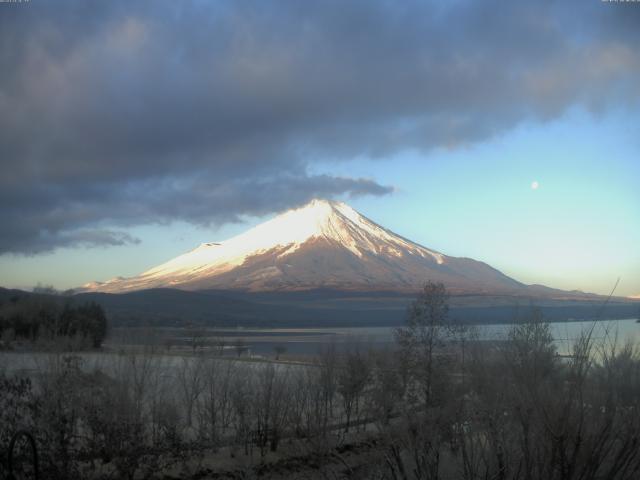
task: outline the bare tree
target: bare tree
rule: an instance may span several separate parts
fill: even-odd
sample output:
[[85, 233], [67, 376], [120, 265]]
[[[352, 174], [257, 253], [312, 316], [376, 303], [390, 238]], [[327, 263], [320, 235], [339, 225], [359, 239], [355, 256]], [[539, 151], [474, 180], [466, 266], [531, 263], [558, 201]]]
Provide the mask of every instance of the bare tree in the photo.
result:
[[283, 355], [286, 351], [287, 350], [285, 346], [283, 345], [277, 345], [275, 346], [274, 347], [274, 351], [276, 356], [275, 359], [278, 360], [279, 360], [281, 355]]
[[249, 350], [248, 347], [243, 339], [239, 338], [235, 340], [234, 345], [236, 352], [238, 357], [242, 357], [240, 356], [247, 354], [248, 350]]
[[403, 400], [405, 393], [405, 388], [394, 352], [385, 350], [374, 353], [373, 357], [372, 387], [368, 393], [368, 411], [384, 425], [388, 424], [394, 412], [402, 408]]
[[198, 411], [200, 430], [200, 437], [217, 447], [220, 436], [225, 434], [230, 425], [233, 411], [231, 386], [236, 370], [235, 362], [230, 361], [222, 361], [210, 359], [205, 363], [203, 372], [204, 386]]
[[185, 424], [188, 429], [192, 427], [193, 423], [193, 413], [199, 398], [203, 391], [205, 386], [204, 369], [204, 361], [202, 357], [181, 357], [177, 372], [177, 381], [182, 393], [186, 414]]
[[419, 296], [410, 306], [406, 326], [396, 329], [396, 338], [402, 352], [407, 360], [410, 371], [421, 392], [418, 392], [418, 396], [427, 406], [433, 402], [438, 363], [438, 349], [442, 347], [447, 336], [448, 297], [447, 291], [442, 283], [427, 282]]
[[326, 347], [322, 348], [319, 354], [319, 375], [317, 379], [319, 383], [319, 388], [321, 407], [321, 431], [326, 434], [329, 424], [332, 420], [334, 415], [334, 402], [337, 390], [338, 366], [338, 360], [335, 343], [331, 342]]
[[288, 413], [288, 423], [293, 430], [296, 437], [301, 438], [309, 434], [307, 427], [307, 414], [310, 408], [310, 380], [312, 377], [309, 373], [309, 369], [297, 369], [292, 371], [289, 378], [291, 395]]
[[284, 423], [287, 417], [287, 410], [289, 403], [288, 378], [288, 369], [277, 369], [274, 364], [270, 363], [259, 368], [255, 392], [257, 400], [254, 404], [256, 423], [256, 432], [258, 436], [261, 453], [264, 457], [266, 445], [269, 443], [271, 451], [276, 451], [284, 427]]
[[343, 403], [343, 407], [346, 419], [345, 427], [345, 431], [348, 432], [354, 412], [357, 418], [360, 412], [361, 397], [371, 378], [371, 368], [370, 359], [366, 357], [363, 353], [357, 349], [354, 351], [347, 351], [344, 360], [338, 375], [338, 390], [341, 396]]
[[254, 385], [252, 371], [244, 365], [238, 365], [236, 372], [231, 385], [231, 404], [233, 408], [233, 419], [232, 423], [235, 430], [235, 440], [236, 444], [244, 446], [245, 455], [249, 455], [250, 439], [250, 434], [253, 428], [253, 423], [251, 415], [251, 407], [253, 400]]

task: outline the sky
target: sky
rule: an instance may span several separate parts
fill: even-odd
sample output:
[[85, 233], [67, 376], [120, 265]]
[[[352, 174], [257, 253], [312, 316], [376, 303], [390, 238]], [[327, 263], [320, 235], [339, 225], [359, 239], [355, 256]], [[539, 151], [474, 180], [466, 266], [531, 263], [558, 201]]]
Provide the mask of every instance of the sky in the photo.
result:
[[0, 4], [0, 286], [26, 288], [41, 283], [65, 290], [92, 281], [137, 274], [207, 241], [224, 240], [284, 210], [302, 205], [313, 198], [341, 199], [384, 227], [445, 254], [480, 259], [523, 282], [608, 294], [620, 277], [617, 295], [640, 295], [640, 42], [640, 4], [596, 1], [538, 2], [320, 1], [66, 1], [33, 1]]

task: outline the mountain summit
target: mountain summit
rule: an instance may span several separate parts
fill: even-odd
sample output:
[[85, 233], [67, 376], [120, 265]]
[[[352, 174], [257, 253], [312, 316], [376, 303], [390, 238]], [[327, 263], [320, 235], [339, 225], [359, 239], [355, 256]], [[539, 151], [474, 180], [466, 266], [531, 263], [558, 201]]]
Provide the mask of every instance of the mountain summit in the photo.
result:
[[513, 291], [525, 286], [484, 263], [466, 258], [451, 257], [412, 242], [378, 225], [344, 203], [322, 200], [314, 200], [301, 208], [290, 210], [243, 233], [224, 242], [202, 244], [193, 250], [132, 278], [118, 278], [105, 282], [94, 282], [83, 286], [84, 291], [121, 292], [162, 287], [177, 288], [185, 290], [224, 289], [237, 289], [253, 291], [298, 290], [321, 288], [356, 290], [416, 290], [428, 280], [441, 281], [454, 293], [489, 293]]

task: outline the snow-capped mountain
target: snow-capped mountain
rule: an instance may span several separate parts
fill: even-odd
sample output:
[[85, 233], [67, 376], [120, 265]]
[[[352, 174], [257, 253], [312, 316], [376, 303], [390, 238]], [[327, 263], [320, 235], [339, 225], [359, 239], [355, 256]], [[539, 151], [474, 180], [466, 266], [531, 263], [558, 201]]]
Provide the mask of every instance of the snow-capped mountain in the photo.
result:
[[193, 250], [132, 278], [118, 278], [105, 282], [93, 282], [82, 287], [84, 291], [122, 292], [161, 287], [168, 287], [186, 290], [221, 289], [239, 289], [252, 291], [297, 290], [324, 288], [359, 290], [416, 290], [428, 280], [441, 281], [453, 292], [493, 293], [517, 291], [525, 286], [486, 264], [471, 259], [451, 257], [412, 242], [376, 224], [344, 203], [322, 200], [314, 200], [303, 207], [288, 211], [224, 242], [202, 244]]

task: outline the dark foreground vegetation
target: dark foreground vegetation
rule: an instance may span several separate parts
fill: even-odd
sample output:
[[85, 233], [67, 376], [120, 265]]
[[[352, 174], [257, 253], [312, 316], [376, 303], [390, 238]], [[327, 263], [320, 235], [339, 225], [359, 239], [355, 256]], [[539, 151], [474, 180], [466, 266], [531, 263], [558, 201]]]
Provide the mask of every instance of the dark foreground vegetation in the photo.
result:
[[102, 307], [94, 302], [73, 302], [67, 297], [62, 296], [52, 290], [38, 293], [17, 293], [0, 300], [0, 348], [12, 348], [17, 345], [42, 346], [53, 343], [75, 349], [100, 347], [107, 333], [107, 319]]
[[8, 369], [0, 378], [0, 479], [4, 472], [9, 435], [20, 428], [34, 433], [40, 454], [42, 479], [222, 478], [425, 479], [558, 479], [634, 479], [640, 476], [640, 356], [633, 345], [618, 345], [612, 332], [596, 335], [589, 330], [574, 344], [572, 356], [558, 356], [548, 326], [536, 311], [510, 331], [507, 341], [494, 343], [476, 341], [472, 330], [448, 320], [448, 299], [443, 286], [429, 283], [410, 309], [406, 326], [397, 331], [397, 348], [392, 351], [369, 351], [356, 346], [340, 355], [330, 345], [308, 364], [233, 360], [204, 355], [163, 356], [151, 349], [92, 357], [53, 352], [29, 375]]

